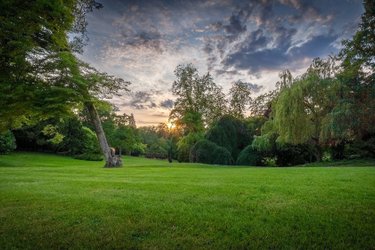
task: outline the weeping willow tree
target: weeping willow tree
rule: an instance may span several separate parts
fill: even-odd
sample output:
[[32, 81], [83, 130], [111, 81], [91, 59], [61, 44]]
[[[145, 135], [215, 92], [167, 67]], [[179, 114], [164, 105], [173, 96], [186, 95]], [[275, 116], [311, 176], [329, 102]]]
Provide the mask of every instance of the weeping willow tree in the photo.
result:
[[292, 143], [296, 144], [304, 142], [312, 137], [314, 133], [314, 124], [312, 114], [310, 110], [306, 108], [305, 104], [304, 87], [304, 83], [297, 82], [295, 86], [289, 89], [284, 91], [280, 96], [278, 100], [275, 105], [274, 126], [279, 134], [278, 141]]
[[[268, 121], [263, 128], [262, 137], [258, 138], [255, 143], [261, 145], [265, 139], [272, 137], [271, 135], [277, 135], [277, 142], [282, 144], [284, 143], [299, 144], [308, 143], [313, 144], [319, 149], [325, 142], [323, 130], [327, 121], [326, 117], [332, 110], [336, 102], [336, 94], [338, 86], [337, 80], [335, 76], [336, 67], [334, 58], [330, 58], [326, 60], [315, 59], [305, 74], [295, 80], [287, 86], [283, 87], [272, 105], [272, 119]], [[316, 158], [320, 159], [322, 150], [318, 150]]]
[[[343, 42], [344, 47], [337, 58], [330, 57], [325, 60], [315, 59], [305, 74], [298, 78], [293, 80], [288, 72], [281, 73], [280, 80], [272, 97], [271, 113], [270, 118], [262, 127], [262, 135], [255, 138], [253, 142], [254, 147], [261, 150], [269, 150], [276, 142], [298, 144], [307, 143], [315, 146], [319, 149], [323, 146], [329, 147], [336, 156], [332, 155], [336, 159], [343, 158], [345, 144], [357, 142], [362, 145], [364, 153], [370, 156], [374, 156], [375, 126], [375, 46], [374, 37], [375, 21], [374, 17], [375, 9], [375, 2], [370, 0], [364, 2], [365, 12], [362, 16], [362, 21], [357, 32], [351, 40]], [[321, 151], [317, 150], [316, 158], [321, 159]]]

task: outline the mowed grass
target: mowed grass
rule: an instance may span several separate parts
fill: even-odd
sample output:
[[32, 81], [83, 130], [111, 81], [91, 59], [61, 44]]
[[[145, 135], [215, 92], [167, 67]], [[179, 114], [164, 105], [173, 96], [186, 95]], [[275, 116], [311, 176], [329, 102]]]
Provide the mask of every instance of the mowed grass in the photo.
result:
[[0, 249], [68, 249], [98, 248], [103, 249], [225, 249], [282, 248], [375, 249], [375, 163], [370, 161], [345, 162], [341, 168], [339, 163], [333, 167], [328, 164], [316, 164], [312, 167], [267, 168], [215, 166], [177, 163], [169, 164], [165, 161], [125, 157], [123, 169], [103, 169], [103, 162], [90, 162], [46, 154], [16, 153], [0, 157]]

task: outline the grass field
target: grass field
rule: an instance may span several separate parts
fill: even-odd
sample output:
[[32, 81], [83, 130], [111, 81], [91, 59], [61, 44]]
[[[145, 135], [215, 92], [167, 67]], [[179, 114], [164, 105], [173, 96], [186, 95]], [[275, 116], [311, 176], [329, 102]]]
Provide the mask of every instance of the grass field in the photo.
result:
[[26, 153], [16, 153], [0, 157], [0, 249], [88, 248], [165, 249], [217, 249], [282, 248], [375, 249], [375, 162], [366, 161], [348, 162], [334, 166], [316, 164], [312, 167], [268, 168], [242, 167], [224, 167], [196, 164], [168, 163], [164, 161], [125, 157], [123, 169], [103, 169], [103, 163], [82, 161], [60, 156]]

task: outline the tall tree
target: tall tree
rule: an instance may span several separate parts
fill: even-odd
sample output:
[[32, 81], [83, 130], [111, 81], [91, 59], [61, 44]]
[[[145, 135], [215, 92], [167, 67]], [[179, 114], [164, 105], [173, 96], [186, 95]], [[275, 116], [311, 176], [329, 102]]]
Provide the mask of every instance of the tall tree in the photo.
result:
[[[0, 104], [0, 129], [4, 130], [8, 127], [18, 127], [25, 123], [30, 122], [34, 119], [42, 119], [49, 115], [69, 113], [76, 96], [71, 88], [67, 88], [65, 80], [60, 78], [60, 72], [68, 71], [71, 51], [77, 51], [81, 47], [87, 23], [85, 18], [86, 13], [103, 6], [94, 0], [78, 0], [56, 1], [41, 0], [37, 1], [6, 0], [0, 2], [1, 11], [0, 16]], [[73, 43], [68, 42], [67, 37], [69, 31], [70, 37], [74, 36]]]
[[78, 91], [82, 98], [83, 103], [89, 114], [92, 123], [94, 124], [94, 128], [98, 138], [101, 149], [106, 161], [105, 167], [114, 167], [122, 165], [121, 159], [117, 156], [113, 155], [112, 151], [109, 145], [102, 126], [100, 118], [94, 105], [95, 100], [98, 98], [110, 98], [114, 95], [120, 95], [122, 91], [128, 91], [127, 86], [131, 83], [123, 81], [123, 79], [108, 75], [108, 74], [99, 72], [87, 64], [81, 62], [79, 65], [79, 73], [76, 75], [77, 79], [74, 79], [79, 83], [84, 83]]
[[225, 97], [222, 91], [221, 87], [217, 86], [214, 82], [211, 75], [208, 73], [200, 77], [196, 68], [191, 64], [186, 65], [180, 65], [176, 68], [175, 73], [177, 79], [173, 82], [172, 89], [173, 94], [177, 96], [177, 99], [170, 115], [170, 120], [176, 120], [184, 125], [188, 133], [189, 132], [198, 130], [202, 130], [204, 125], [210, 124], [214, 121], [218, 119], [221, 115], [225, 113]]
[[279, 91], [287, 87], [291, 87], [293, 83], [293, 77], [290, 71], [288, 70], [284, 70], [280, 72], [279, 75], [280, 80], [276, 83], [276, 89]]
[[375, 17], [375, 2], [372, 0], [365, 0], [364, 3], [365, 12], [363, 14], [361, 18], [361, 22], [357, 31], [351, 40], [344, 41], [343, 43], [344, 47], [340, 54], [343, 61], [343, 66], [347, 68], [357, 67], [363, 70], [365, 66], [373, 72], [375, 65]]
[[[293, 83], [283, 86], [272, 107], [273, 116], [271, 120], [265, 124], [265, 128], [272, 128], [267, 131], [270, 135], [276, 133], [278, 137], [277, 141], [281, 143], [303, 144], [308, 142], [313, 144], [319, 149], [325, 143], [322, 137], [322, 130], [326, 121], [326, 117], [331, 111], [335, 104], [336, 99], [335, 96], [338, 84], [335, 75], [337, 69], [335, 66], [335, 60], [331, 58], [324, 60], [316, 58], [308, 69], [307, 72], [298, 79], [294, 80]], [[321, 157], [321, 151], [318, 150], [316, 156], [319, 160]]]
[[[330, 117], [331, 124], [329, 133], [334, 134], [339, 134], [354, 135], [354, 139], [361, 140], [366, 137], [375, 136], [375, 43], [375, 1], [367, 0], [364, 3], [365, 10], [360, 23], [359, 28], [351, 40], [344, 41], [344, 47], [339, 56], [342, 62], [341, 66], [343, 70], [338, 75], [340, 82], [339, 102], [334, 111]], [[341, 126], [333, 126], [338, 123]]]
[[252, 100], [249, 105], [250, 116], [256, 116], [268, 118], [270, 117], [272, 109], [272, 102], [275, 100], [277, 95], [278, 95], [278, 91], [277, 90], [273, 90], [266, 93], [260, 95], [253, 99]]
[[288, 70], [284, 70], [279, 73], [279, 77], [280, 79], [276, 84], [276, 88], [266, 93], [262, 94], [251, 100], [249, 105], [249, 109], [251, 116], [262, 116], [268, 118], [270, 118], [272, 109], [272, 105], [277, 99], [281, 91], [292, 86], [294, 82], [293, 77], [290, 71]]
[[229, 111], [231, 115], [237, 118], [244, 118], [244, 114], [246, 110], [248, 105], [250, 104], [252, 100], [251, 95], [251, 87], [249, 83], [243, 82], [239, 80], [239, 81], [234, 82], [229, 92], [230, 96], [230, 104]]

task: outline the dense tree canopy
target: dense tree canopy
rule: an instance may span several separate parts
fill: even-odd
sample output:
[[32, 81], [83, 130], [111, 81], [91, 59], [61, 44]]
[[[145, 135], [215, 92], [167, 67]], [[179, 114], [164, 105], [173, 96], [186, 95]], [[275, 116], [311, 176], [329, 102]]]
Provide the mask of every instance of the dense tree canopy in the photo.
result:
[[79, 39], [74, 39], [72, 44], [68, 42], [68, 32], [84, 33], [86, 25], [85, 14], [95, 8], [99, 8], [102, 6], [93, 0], [59, 1], [41, 1], [2, 1], [0, 7], [2, 11], [0, 18], [2, 31], [0, 37], [1, 48], [0, 53], [0, 105], [5, 108], [0, 111], [1, 120], [0, 125], [1, 129], [21, 127], [25, 123], [72, 113], [74, 106], [83, 103], [89, 112], [91, 120], [95, 126], [95, 130], [108, 166], [117, 165], [113, 160], [105, 135], [93, 103], [97, 98], [108, 97], [126, 88], [129, 83], [122, 80], [97, 71], [88, 65], [78, 60], [73, 53], [79, 46]]
[[101, 5], [91, 0], [51, 1], [1, 1], [0, 27], [1, 31], [0, 42], [0, 107], [8, 107], [0, 111], [1, 120], [0, 125], [1, 129], [17, 127], [32, 120], [71, 112], [72, 105], [78, 101], [77, 89], [81, 84], [77, 81], [72, 81], [72, 75], [77, 67], [77, 63], [72, 53], [73, 48], [67, 37], [68, 32], [83, 33], [85, 26], [85, 13], [95, 8], [99, 8]]

